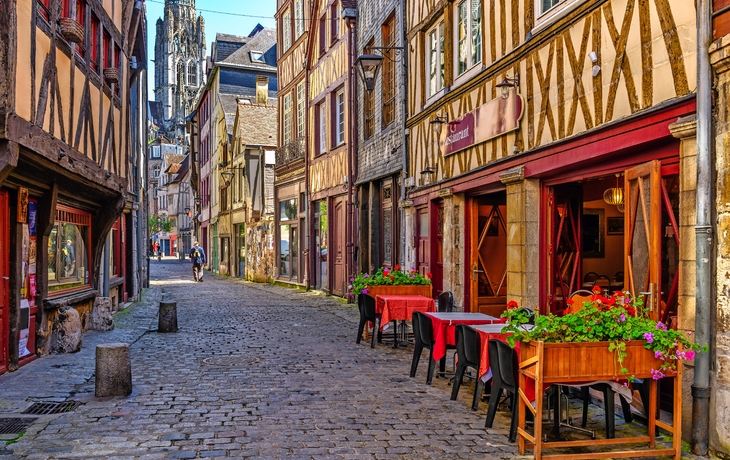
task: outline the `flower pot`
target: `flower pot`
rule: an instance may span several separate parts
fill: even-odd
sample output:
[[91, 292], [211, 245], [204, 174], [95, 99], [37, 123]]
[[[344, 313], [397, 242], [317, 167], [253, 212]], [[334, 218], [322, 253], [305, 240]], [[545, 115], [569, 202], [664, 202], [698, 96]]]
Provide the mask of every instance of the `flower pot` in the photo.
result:
[[75, 43], [82, 43], [84, 39], [84, 29], [79, 22], [72, 18], [59, 18], [58, 23], [62, 34], [67, 41]]
[[[626, 356], [620, 366], [615, 351], [609, 351], [610, 342], [552, 343], [547, 343], [536, 341], [520, 343], [520, 362], [537, 359], [541, 368], [543, 383], [561, 383], [624, 379], [630, 376], [638, 378], [652, 378], [651, 370], [661, 368], [662, 360], [656, 358], [653, 351], [643, 348], [646, 342], [642, 340], [626, 341]], [[535, 379], [537, 366], [525, 367], [524, 372], [526, 376]], [[622, 366], [629, 371], [625, 374], [621, 373]]]
[[118, 83], [119, 79], [119, 70], [116, 68], [106, 68], [103, 69], [104, 79], [110, 83]]
[[374, 298], [378, 295], [420, 295], [426, 297], [432, 298], [432, 285], [380, 285], [378, 286], [372, 286], [368, 288], [368, 292], [367, 294]]

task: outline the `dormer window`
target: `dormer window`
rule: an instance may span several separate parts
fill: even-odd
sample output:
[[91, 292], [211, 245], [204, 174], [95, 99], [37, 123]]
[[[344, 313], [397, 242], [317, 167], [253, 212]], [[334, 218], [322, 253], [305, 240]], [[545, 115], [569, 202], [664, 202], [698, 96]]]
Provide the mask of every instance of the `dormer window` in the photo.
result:
[[264, 53], [257, 51], [250, 51], [250, 57], [252, 62], [260, 62], [265, 63]]

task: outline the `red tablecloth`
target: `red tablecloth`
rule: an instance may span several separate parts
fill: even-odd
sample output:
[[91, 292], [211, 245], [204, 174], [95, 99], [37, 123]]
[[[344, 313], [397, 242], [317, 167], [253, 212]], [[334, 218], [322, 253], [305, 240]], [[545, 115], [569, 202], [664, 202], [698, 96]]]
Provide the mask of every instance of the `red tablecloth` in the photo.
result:
[[[474, 325], [500, 323], [506, 321], [502, 318], [493, 318], [495, 317], [484, 318], [486, 315], [470, 313], [456, 313], [450, 318], [440, 318], [433, 315], [435, 314], [427, 314], [432, 321], [433, 333], [433, 347], [432, 351], [434, 360], [438, 361], [446, 355], [447, 345], [456, 345], [455, 333], [455, 329], [458, 324]], [[449, 316], [448, 313], [442, 316]]]
[[381, 314], [380, 329], [391, 321], [400, 320], [411, 320], [413, 312], [417, 311], [426, 312], [436, 312], [436, 306], [434, 300], [427, 297], [415, 295], [376, 295], [376, 313]]
[[[488, 345], [490, 339], [495, 339], [500, 340], [506, 343], [506, 337], [510, 334], [503, 334], [500, 332], [486, 331], [475, 328], [479, 334], [480, 338], [480, 344], [481, 348], [480, 353], [480, 371], [481, 375], [479, 376], [482, 380], [486, 380], [491, 377], [491, 370], [489, 362]], [[525, 391], [525, 394], [530, 401], [535, 400], [535, 383], [533, 379], [528, 379]], [[518, 357], [519, 356], [520, 348], [520, 343], [517, 341], [515, 348]], [[515, 367], [515, 381], [518, 382], [518, 369]]]

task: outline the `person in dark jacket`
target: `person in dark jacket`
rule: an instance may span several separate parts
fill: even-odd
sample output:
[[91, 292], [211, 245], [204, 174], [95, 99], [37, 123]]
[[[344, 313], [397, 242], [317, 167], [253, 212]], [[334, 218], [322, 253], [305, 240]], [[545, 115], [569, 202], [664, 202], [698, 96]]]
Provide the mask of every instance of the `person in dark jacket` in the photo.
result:
[[194, 281], [199, 282], [203, 282], [203, 265], [206, 261], [206, 257], [203, 248], [199, 246], [199, 242], [195, 241], [191, 249], [190, 254], [190, 258], [192, 262], [192, 266]]

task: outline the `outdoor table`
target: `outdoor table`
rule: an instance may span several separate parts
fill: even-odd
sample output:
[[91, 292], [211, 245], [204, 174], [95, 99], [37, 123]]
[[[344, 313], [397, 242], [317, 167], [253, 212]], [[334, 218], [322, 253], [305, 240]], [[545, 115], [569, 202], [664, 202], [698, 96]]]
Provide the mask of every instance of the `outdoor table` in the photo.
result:
[[[436, 305], [433, 299], [418, 295], [376, 295], [376, 313], [381, 315], [380, 327], [381, 331], [385, 325], [392, 321], [396, 323], [396, 332], [397, 330], [397, 320], [405, 321], [411, 319], [414, 311], [427, 312], [436, 312]], [[394, 341], [394, 347], [397, 347], [397, 338]]]
[[435, 361], [439, 361], [446, 355], [447, 345], [455, 345], [455, 330], [457, 324], [476, 325], [490, 324], [505, 320], [481, 313], [455, 312], [434, 312], [425, 314], [432, 320], [433, 340], [433, 346], [432, 353]]

